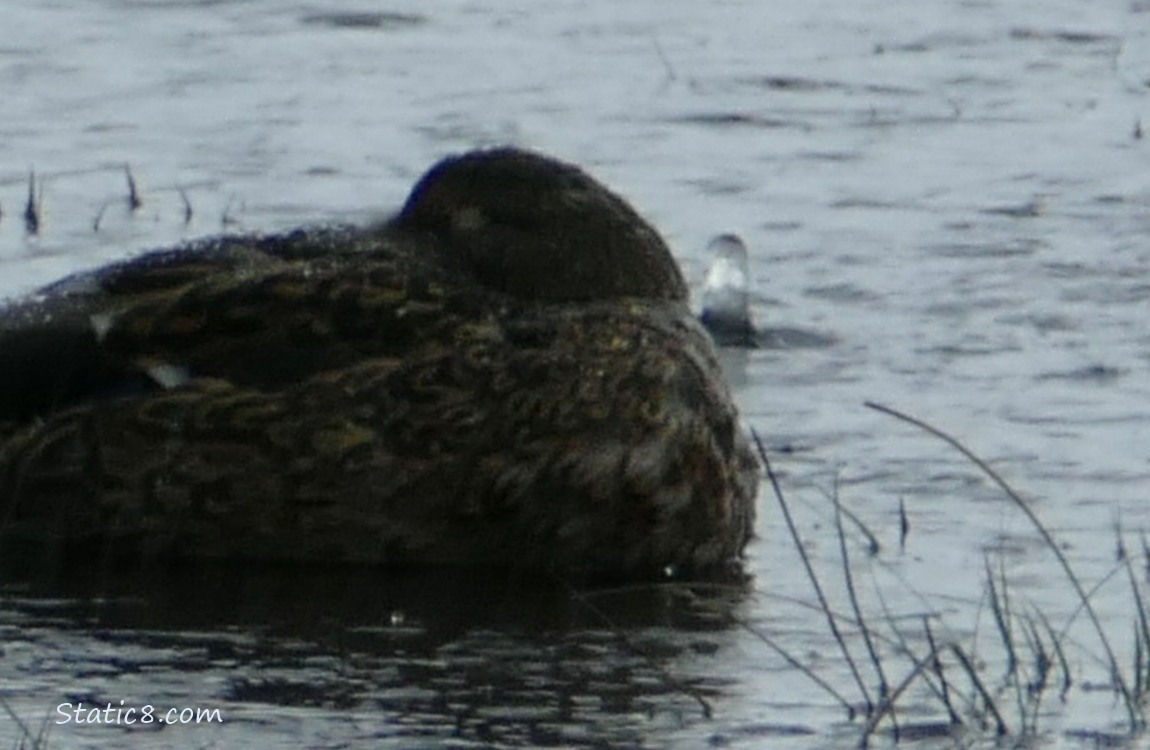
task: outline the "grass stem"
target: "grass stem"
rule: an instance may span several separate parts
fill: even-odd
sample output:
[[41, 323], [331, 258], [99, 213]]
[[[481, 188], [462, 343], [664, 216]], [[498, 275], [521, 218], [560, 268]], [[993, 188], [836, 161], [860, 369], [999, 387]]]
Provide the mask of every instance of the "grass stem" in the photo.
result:
[[1132, 730], [1139, 730], [1144, 727], [1145, 721], [1121, 672], [1116, 656], [1098, 616], [1083, 586], [1059, 545], [1026, 501], [991, 467], [957, 439], [926, 422], [887, 406], [868, 401], [866, 406], [917, 427], [942, 440], [957, 450], [988, 476], [1027, 517], [1058, 561], [1080, 600], [1092, 623], [1109, 661], [1112, 675], [1122, 695]]

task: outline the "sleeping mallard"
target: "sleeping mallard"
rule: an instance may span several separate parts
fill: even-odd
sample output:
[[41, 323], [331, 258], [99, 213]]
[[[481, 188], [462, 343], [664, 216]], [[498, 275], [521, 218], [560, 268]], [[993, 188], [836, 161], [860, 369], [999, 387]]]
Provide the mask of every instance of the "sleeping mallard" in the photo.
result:
[[732, 571], [752, 531], [758, 472], [706, 333], [689, 311], [685, 281], [661, 237], [624, 201], [573, 165], [508, 147], [444, 159], [419, 180], [398, 216], [376, 227], [300, 230], [280, 235], [217, 238], [146, 255], [62, 280], [0, 313], [0, 543], [43, 545], [141, 559], [194, 558], [511, 566], [581, 577], [651, 578], [673, 569], [690, 576]]

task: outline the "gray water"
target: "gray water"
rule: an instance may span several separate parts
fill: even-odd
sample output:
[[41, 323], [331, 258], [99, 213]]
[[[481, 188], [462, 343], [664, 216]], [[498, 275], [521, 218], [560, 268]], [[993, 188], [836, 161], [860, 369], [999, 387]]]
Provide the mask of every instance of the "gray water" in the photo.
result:
[[[1150, 123], [1150, 3], [1053, 0], [655, 3], [560, 2], [294, 3], [269, 0], [6, 0], [0, 35], [0, 295], [18, 295], [67, 273], [203, 234], [377, 218], [396, 208], [419, 173], [445, 153], [511, 142], [579, 163], [630, 199], [666, 235], [691, 279], [702, 280], [705, 242], [719, 231], [739, 232], [751, 248], [760, 323], [834, 337], [833, 346], [731, 353], [726, 364], [746, 421], [764, 436], [807, 549], [837, 612], [849, 612], [831, 496], [836, 495], [879, 539], [875, 556], [853, 525], [845, 533], [861, 607], [882, 634], [902, 632], [917, 655], [927, 653], [921, 619], [929, 614], [935, 637], [975, 653], [993, 690], [1006, 660], [987, 601], [985, 565], [1006, 577], [1012, 612], [1060, 629], [1073, 683], [1064, 701], [1048, 690], [1035, 718], [1044, 746], [1081, 749], [1124, 734], [1127, 715], [1071, 586], [1025, 517], [967, 460], [938, 440], [863, 405], [869, 399], [908, 411], [957, 436], [1022, 493], [1056, 537], [1092, 597], [1128, 681], [1134, 660], [1132, 585], [1115, 560], [1121, 537], [1143, 579], [1142, 533], [1150, 524], [1150, 336], [1145, 325], [1150, 297], [1150, 140], [1138, 136]], [[758, 636], [766, 635], [857, 706], [864, 700], [826, 625], [770, 490], [764, 485], [750, 592], [691, 600], [675, 589], [582, 596], [426, 576], [398, 581], [342, 571], [197, 571], [125, 581], [113, 571], [35, 571], [7, 590], [1, 610], [0, 698], [32, 729], [47, 721], [51, 747], [311, 746], [850, 747], [864, 725]], [[221, 708], [223, 723], [169, 726], [55, 724], [59, 703]], [[931, 729], [947, 715], [921, 684], [900, 701], [902, 724]], [[28, 237], [21, 218], [31, 168], [41, 189], [42, 231]], [[928, 749], [992, 742], [976, 729], [903, 742]], [[878, 644], [893, 682], [912, 669], [895, 643]], [[877, 683], [854, 628], [843, 624], [872, 697]], [[145, 203], [137, 213], [127, 209], [124, 167], [129, 164]], [[1013, 732], [1021, 727], [1013, 691], [997, 695]], [[1, 714], [0, 746], [21, 736], [13, 715]], [[905, 547], [899, 547], [899, 502], [911, 523]], [[875, 743], [893, 745], [888, 723]]]

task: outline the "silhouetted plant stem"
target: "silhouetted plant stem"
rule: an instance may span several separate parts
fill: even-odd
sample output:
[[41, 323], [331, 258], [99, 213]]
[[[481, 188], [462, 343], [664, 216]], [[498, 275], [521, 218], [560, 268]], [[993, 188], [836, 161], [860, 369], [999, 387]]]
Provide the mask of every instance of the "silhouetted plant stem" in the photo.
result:
[[1009, 734], [1009, 729], [989, 692], [979, 677], [968, 657], [958, 645], [951, 643], [950, 648], [957, 658], [981, 697], [987, 709], [991, 712], [996, 724], [996, 734], [1001, 737]]
[[1009, 679], [1015, 672], [1017, 667], [1017, 657], [1015, 651], [1009, 623], [1009, 614], [1004, 612], [1005, 602], [1005, 590], [1000, 594], [991, 569], [989, 558], [984, 558], [984, 564], [991, 608], [995, 623], [1007, 654], [1007, 663], [1003, 680]]
[[858, 626], [879, 681], [879, 703], [886, 699], [889, 688], [889, 684], [882, 666], [881, 660], [866, 624], [864, 615], [859, 604], [851, 570], [850, 558], [842, 522], [843, 514], [843, 509], [836, 482], [835, 491], [832, 498], [834, 503], [836, 528], [840, 549], [841, 558], [843, 562], [843, 572], [849, 600]]
[[957, 725], [962, 723], [960, 718], [953, 706], [950, 697], [950, 690], [944, 672], [944, 668], [939, 655], [939, 650], [930, 626], [929, 617], [923, 616], [923, 623], [928, 645], [934, 657], [931, 665], [940, 683], [941, 699], [947, 711], [950, 724]]
[[821, 606], [829, 627], [847, 663], [858, 688], [865, 701], [867, 714], [871, 715], [874, 705], [856, 664], [838, 627], [824, 592], [807, 554], [775, 474], [772, 468], [765, 448], [757, 432], [752, 429], [751, 434], [778, 503], [781, 509], [790, 534]]
[[129, 165], [125, 163], [124, 168], [128, 186], [128, 202], [130, 210], [134, 212], [141, 208], [143, 203], [138, 190], [137, 185]]
[[660, 678], [675, 691], [694, 700], [700, 707], [704, 718], [710, 720], [714, 718], [713, 706], [697, 689], [685, 684], [669, 672], [666, 667], [632, 641], [600, 607], [593, 603], [589, 597], [576, 589], [564, 580], [558, 579], [567, 589], [571, 597], [604, 624], [627, 650], [640, 658], [659, 674]]
[[906, 512], [904, 499], [899, 497], [899, 517], [900, 539], [900, 549], [905, 550], [910, 528], [908, 516]]
[[1059, 663], [1059, 668], [1063, 675], [1063, 679], [1060, 694], [1060, 700], [1064, 702], [1073, 682], [1069, 667], [1061, 642], [1061, 637], [1054, 629], [1045, 615], [1041, 610], [1035, 610], [1036, 615], [1042, 623], [1048, 635], [1051, 639], [1052, 648]]
[[30, 170], [28, 185], [27, 201], [24, 214], [25, 228], [27, 235], [38, 235], [41, 227], [41, 219], [40, 202], [37, 194], [35, 176], [35, 172]]
[[904, 678], [878, 705], [869, 717], [861, 738], [859, 747], [864, 749], [868, 746], [870, 737], [884, 717], [889, 713], [893, 718], [893, 712], [896, 701], [913, 682], [938, 656], [933, 649], [927, 655], [915, 661], [910, 672]]
[[838, 506], [838, 511], [857, 528], [858, 531], [867, 538], [868, 553], [873, 556], [881, 553], [881, 544], [878, 538], [858, 516], [848, 508], [836, 503], [837, 483], [838, 481], [836, 476], [834, 492], [823, 492], [827, 499]]
[[[898, 625], [897, 620], [891, 611], [880, 589], [876, 588], [875, 593], [880, 605], [883, 616], [893, 636], [885, 638], [902, 653], [908, 656], [913, 665], [918, 659], [908, 640]], [[949, 699], [945, 692], [946, 685], [936, 685], [928, 670], [922, 673], [926, 686], [941, 702], [949, 703]], [[922, 615], [924, 621], [930, 615]]]
[[1119, 668], [1115, 653], [1083, 586], [1074, 572], [1064, 553], [1026, 501], [995, 471], [962, 443], [943, 431], [916, 418], [889, 407], [869, 401], [864, 405], [915, 426], [943, 440], [961, 453], [980, 469], [1006, 494], [1031, 522], [1060, 564], [1076, 592], [1095, 629], [1101, 644], [1106, 652], [1112, 673], [1122, 695], [1132, 729], [1140, 729], [1144, 722], [1133, 696]]
[[853, 719], [856, 712], [855, 708], [843, 695], [811, 669], [781, 646], [773, 639], [752, 625], [737, 617], [732, 620], [745, 630], [753, 635], [782, 658], [790, 665], [797, 669], [836, 700], [846, 711], [849, 718]]
[[1150, 660], [1150, 622], [1144, 601], [1139, 590], [1137, 579], [1130, 558], [1126, 557], [1123, 561], [1136, 607], [1137, 620], [1135, 626], [1134, 642], [1136, 647], [1135, 662], [1135, 695], [1140, 699], [1146, 694], [1150, 680], [1147, 671]]
[[105, 201], [100, 207], [96, 215], [93, 220], [92, 227], [94, 233], [98, 233], [104, 215], [109, 204]]
[[178, 191], [184, 206], [184, 225], [187, 226], [191, 222], [193, 215], [193, 209], [185, 190], [181, 187]]

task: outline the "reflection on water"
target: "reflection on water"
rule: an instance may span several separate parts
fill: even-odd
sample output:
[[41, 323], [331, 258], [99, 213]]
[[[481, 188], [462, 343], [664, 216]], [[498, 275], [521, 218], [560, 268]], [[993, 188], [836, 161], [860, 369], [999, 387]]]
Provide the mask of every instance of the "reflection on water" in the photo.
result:
[[[731, 353], [724, 362], [747, 422], [763, 433], [804, 541], [872, 698], [879, 692], [846, 595], [840, 558], [846, 546], [862, 611], [883, 636], [875, 646], [894, 683], [929, 649], [924, 618], [938, 641], [972, 653], [1000, 708], [1020, 703], [999, 678], [1007, 661], [989, 604], [987, 570], [1003, 571], [1020, 642], [1059, 632], [1072, 682], [1064, 702], [1048, 688], [1032, 717], [1046, 746], [1078, 749], [1123, 736], [1127, 721], [1103, 652], [1062, 572], [1021, 514], [965, 459], [915, 430], [861, 407], [869, 399], [902, 407], [957, 435], [1020, 490], [1056, 536], [1086, 586], [1128, 681], [1137, 655], [1131, 587], [1116, 549], [1140, 555], [1139, 530], [1150, 525], [1149, 338], [1146, 333], [1149, 210], [1146, 3], [890, 1], [664, 4], [394, 3], [385, 8], [260, 0], [57, 3], [7, 2], [0, 53], [0, 295], [24, 293], [70, 272], [198, 235], [372, 219], [396, 208], [415, 177], [445, 153], [502, 142], [537, 148], [583, 165], [635, 203], [670, 239], [689, 278], [702, 281], [706, 238], [735, 231], [748, 242], [759, 326], [827, 340]], [[758, 541], [749, 550], [754, 582], [746, 597], [709, 606], [660, 591], [590, 598], [614, 624], [611, 628], [572, 594], [434, 575], [380, 579], [370, 572], [176, 571], [142, 581], [86, 570], [11, 570], [4, 600], [0, 696], [31, 724], [71, 699], [225, 706], [230, 721], [208, 728], [55, 727], [57, 745], [242, 746], [453, 746], [796, 747], [853, 745], [863, 728], [835, 697], [763, 640], [764, 635], [857, 707], [866, 702], [820, 611], [777, 507], [764, 491]], [[929, 750], [994, 738], [968, 720], [966, 735], [935, 736], [948, 714], [923, 681], [900, 700], [900, 722]], [[42, 190], [39, 234], [27, 237], [22, 216], [30, 169]], [[848, 521], [845, 546], [835, 531], [836, 496], [879, 545]], [[135, 212], [127, 202], [126, 163], [144, 202]], [[0, 743], [14, 744], [19, 728], [0, 713]], [[958, 710], [986, 714], [976, 699]], [[709, 721], [692, 693], [714, 707]]]
[[144, 705], [219, 708], [226, 725], [248, 727], [227, 735], [227, 742], [260, 742], [261, 713], [275, 716], [289, 709], [309, 718], [308, 737], [339, 730], [359, 739], [394, 738], [428, 747], [449, 739], [523, 746], [638, 744], [651, 728], [698, 723], [728, 681], [722, 677], [675, 674], [671, 665], [682, 660], [708, 661], [723, 645], [745, 593], [731, 588], [690, 588], [674, 585], [578, 593], [554, 582], [510, 580], [505, 575], [458, 571], [414, 571], [402, 574], [360, 569], [305, 570], [230, 566], [200, 566], [151, 571], [83, 570], [7, 586], [3, 601], [6, 672], [35, 686], [37, 705], [18, 693], [8, 698], [30, 726], [49, 711], [57, 741], [92, 741], [107, 728], [60, 723], [54, 707], [62, 703], [102, 707]]

